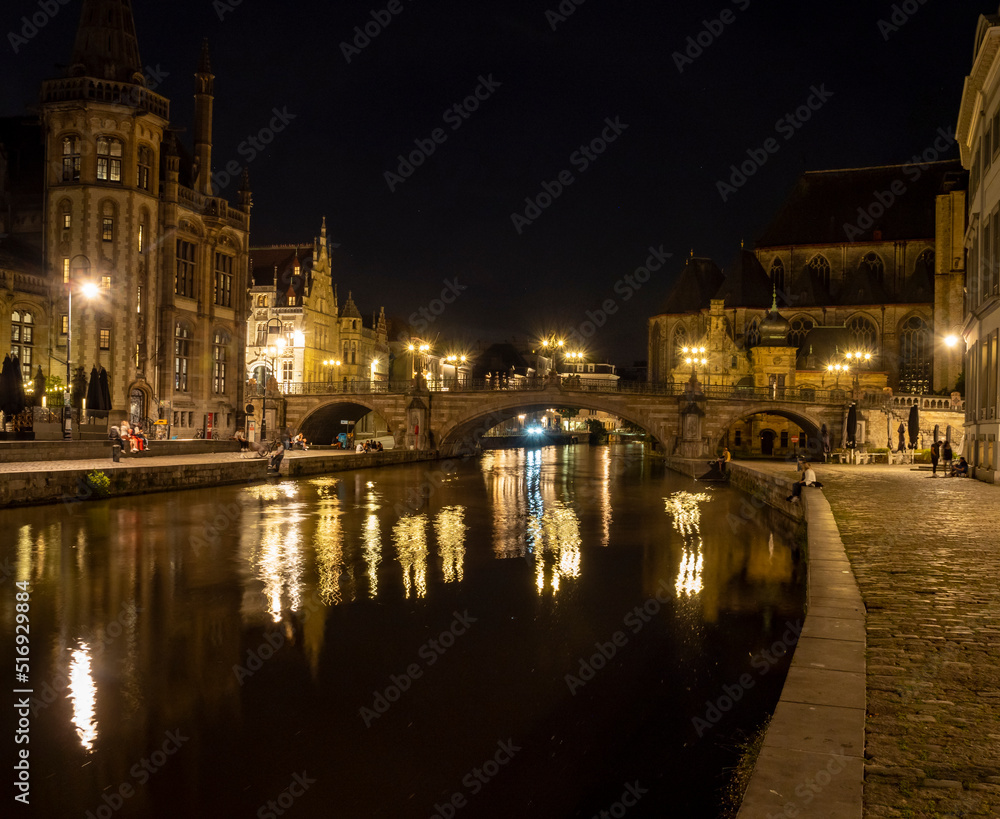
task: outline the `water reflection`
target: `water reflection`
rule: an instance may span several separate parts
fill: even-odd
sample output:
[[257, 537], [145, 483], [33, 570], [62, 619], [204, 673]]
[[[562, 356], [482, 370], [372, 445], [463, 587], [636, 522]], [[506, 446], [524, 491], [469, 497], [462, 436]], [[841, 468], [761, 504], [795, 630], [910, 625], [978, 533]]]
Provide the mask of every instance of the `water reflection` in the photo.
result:
[[440, 510], [435, 519], [435, 531], [442, 564], [442, 575], [445, 583], [462, 582], [464, 573], [465, 540], [466, 528], [464, 522], [465, 506], [449, 506]]
[[393, 539], [403, 571], [404, 590], [407, 600], [413, 592], [415, 598], [426, 598], [427, 588], [426, 574], [428, 552], [426, 539], [427, 515], [405, 515], [395, 525], [393, 531]]
[[580, 522], [574, 509], [563, 501], [554, 500], [539, 517], [533, 516], [528, 520], [528, 541], [535, 558], [535, 585], [539, 595], [549, 587], [554, 595], [558, 593], [564, 579], [580, 577], [581, 552]]
[[683, 540], [682, 555], [675, 584], [675, 593], [678, 598], [689, 597], [700, 593], [703, 588], [703, 572], [704, 566], [703, 543], [701, 535], [701, 515], [700, 504], [711, 501], [711, 496], [705, 493], [677, 492], [665, 499], [666, 511], [672, 516], [673, 528], [681, 534]]
[[91, 752], [98, 735], [96, 715], [96, 688], [93, 678], [91, 664], [91, 649], [87, 643], [81, 643], [79, 648], [71, 653], [68, 690], [73, 707], [72, 721], [76, 727], [76, 732], [84, 749]]
[[[303, 586], [304, 559], [301, 535], [302, 512], [293, 505], [261, 508], [260, 541], [251, 551], [251, 564], [255, 566], [257, 576], [263, 584], [263, 593], [266, 599], [266, 609], [275, 623], [281, 621], [284, 601], [290, 610], [298, 610], [301, 605]], [[280, 487], [271, 487], [279, 492]]]

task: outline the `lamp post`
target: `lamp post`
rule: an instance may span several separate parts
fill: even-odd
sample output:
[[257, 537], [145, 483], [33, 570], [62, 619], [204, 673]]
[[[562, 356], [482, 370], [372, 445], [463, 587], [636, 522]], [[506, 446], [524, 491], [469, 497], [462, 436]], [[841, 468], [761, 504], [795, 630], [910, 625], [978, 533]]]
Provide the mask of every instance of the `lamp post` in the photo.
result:
[[700, 364], [704, 367], [708, 362], [707, 355], [707, 348], [703, 346], [689, 347], [684, 346], [681, 351], [685, 358], [685, 362], [691, 365], [691, 384], [697, 384], [696, 366]]
[[[425, 343], [409, 343], [408, 348], [411, 354], [411, 380], [416, 377], [417, 373], [423, 374], [423, 355], [430, 351], [430, 345]], [[421, 362], [418, 371], [417, 361]], [[422, 354], [418, 360], [417, 353]]]
[[552, 337], [542, 340], [541, 345], [544, 349], [547, 357], [551, 352], [552, 360], [552, 367], [558, 374], [558, 352], [564, 348], [565, 342], [563, 339], [556, 339]]
[[[323, 365], [326, 367], [335, 367], [339, 368], [342, 362], [336, 359], [328, 359], [323, 361]], [[339, 369], [335, 372], [331, 371], [329, 378], [330, 385], [335, 385], [336, 377], [339, 373]]]
[[[284, 349], [286, 341], [280, 334], [273, 344], [267, 342], [262, 352], [266, 362], [270, 361], [273, 372], [275, 359]], [[265, 379], [262, 403], [261, 436], [262, 441], [266, 439], [267, 434], [266, 425], [267, 421], [266, 414], [266, 406], [268, 379], [267, 371], [265, 367]], [[270, 317], [266, 324], [265, 342], [270, 335], [272, 325], [276, 324], [279, 334], [283, 326], [281, 320], [276, 317]]]
[[[72, 392], [71, 369], [72, 319], [73, 315], [72, 302], [74, 279], [72, 272], [73, 268], [71, 263], [70, 279], [67, 283], [68, 303], [67, 326], [66, 365], [66, 387], [64, 395], [64, 439], [72, 439], [72, 419], [71, 396]], [[99, 291], [98, 285], [90, 281], [85, 281], [80, 286], [80, 294], [89, 300], [94, 297]], [[74, 269], [89, 272], [90, 266], [89, 261], [84, 255], [73, 258], [82, 258], [87, 264], [78, 266]]]
[[452, 354], [445, 357], [444, 361], [453, 367], [454, 379], [454, 387], [457, 391], [459, 387], [459, 368], [461, 364], [463, 367], [466, 362], [467, 358], [465, 355]]

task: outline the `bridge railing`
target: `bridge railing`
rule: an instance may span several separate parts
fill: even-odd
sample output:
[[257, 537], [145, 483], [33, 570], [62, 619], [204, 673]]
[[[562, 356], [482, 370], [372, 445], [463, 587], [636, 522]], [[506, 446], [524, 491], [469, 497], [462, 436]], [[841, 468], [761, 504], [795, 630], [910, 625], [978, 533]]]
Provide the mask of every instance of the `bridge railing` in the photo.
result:
[[[702, 394], [711, 399], [785, 402], [789, 401], [841, 405], [853, 400], [849, 391], [841, 389], [819, 390], [811, 388], [734, 386], [730, 385], [702, 385]], [[688, 382], [654, 382], [612, 381], [579, 377], [561, 380], [559, 387], [564, 393], [585, 392], [681, 397], [688, 394]], [[289, 382], [278, 385], [280, 390], [286, 396], [332, 395], [405, 394], [412, 390], [412, 381], [356, 381], [352, 383], [306, 382]], [[516, 378], [503, 383], [496, 380], [467, 378], [457, 380], [427, 381], [427, 389], [431, 392], [478, 392], [541, 391], [552, 386], [545, 378]], [[866, 405], [882, 404], [887, 400], [880, 394], [866, 394], [861, 401]]]

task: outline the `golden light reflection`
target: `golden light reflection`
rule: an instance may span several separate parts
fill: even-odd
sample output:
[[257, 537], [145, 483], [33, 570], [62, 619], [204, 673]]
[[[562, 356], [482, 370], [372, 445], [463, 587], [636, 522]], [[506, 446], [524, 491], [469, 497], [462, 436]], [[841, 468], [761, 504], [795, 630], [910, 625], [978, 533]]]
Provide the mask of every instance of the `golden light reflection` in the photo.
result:
[[428, 551], [426, 539], [427, 516], [422, 514], [401, 517], [393, 529], [393, 539], [397, 550], [399, 562], [402, 564], [405, 595], [408, 600], [412, 591], [416, 598], [425, 598], [427, 589], [426, 575]]
[[672, 516], [674, 529], [680, 533], [683, 539], [683, 550], [675, 586], [675, 592], [678, 598], [694, 596], [703, 590], [703, 570], [704, 566], [703, 545], [700, 530], [701, 511], [699, 505], [710, 501], [712, 497], [706, 493], [677, 492], [665, 499], [666, 512]]
[[552, 501], [540, 518], [533, 516], [528, 521], [528, 538], [535, 556], [536, 590], [541, 595], [549, 584], [554, 595], [559, 592], [564, 579], [579, 578], [581, 561], [579, 519], [574, 509], [562, 501]]
[[96, 718], [96, 687], [93, 679], [91, 666], [90, 647], [87, 643], [81, 643], [79, 648], [74, 650], [71, 655], [68, 690], [73, 706], [73, 714], [72, 719], [82, 746], [88, 751], [92, 751], [98, 735], [98, 726]]
[[482, 467], [493, 518], [493, 552], [498, 559], [524, 557], [526, 553], [525, 539], [522, 530], [523, 522], [528, 515], [526, 479], [523, 466], [516, 454], [517, 450], [497, 450], [486, 453], [482, 459]]
[[381, 541], [380, 522], [377, 514], [370, 514], [367, 518], [364, 531], [364, 559], [366, 564], [369, 581], [369, 592], [371, 599], [375, 599], [378, 592], [378, 567], [381, 561], [381, 552], [382, 546]]
[[596, 504], [601, 513], [601, 523], [602, 529], [601, 546], [608, 547], [610, 540], [610, 528], [612, 521], [612, 509], [610, 488], [611, 468], [611, 447], [605, 447], [601, 449], [600, 462], [601, 481], [599, 486]]
[[464, 571], [465, 537], [467, 528], [464, 523], [465, 506], [449, 506], [441, 509], [435, 519], [435, 529], [442, 565], [443, 578], [445, 583], [462, 582]]
[[324, 501], [319, 506], [315, 537], [316, 561], [318, 577], [317, 588], [318, 596], [323, 603], [329, 606], [338, 605], [342, 600], [340, 578], [343, 571], [343, 544], [344, 538], [340, 511], [336, 502]]
[[287, 608], [297, 610], [301, 607], [304, 561], [300, 527], [302, 516], [301, 509], [286, 506], [276, 507], [264, 507], [259, 527], [260, 543], [251, 556], [251, 564], [255, 567], [257, 576], [263, 584], [263, 592], [267, 601], [267, 610], [276, 624], [282, 619], [283, 598], [287, 598]]

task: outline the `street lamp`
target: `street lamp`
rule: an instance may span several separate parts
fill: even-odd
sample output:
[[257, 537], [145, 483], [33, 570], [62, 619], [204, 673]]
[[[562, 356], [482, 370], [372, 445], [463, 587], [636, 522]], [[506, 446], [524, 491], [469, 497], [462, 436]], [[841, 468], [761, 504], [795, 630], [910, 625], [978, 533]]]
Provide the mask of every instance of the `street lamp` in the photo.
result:
[[[327, 359], [322, 362], [324, 367], [335, 367], [339, 368], [342, 362], [336, 359]], [[328, 380], [332, 386], [336, 380], [336, 375], [332, 370], [328, 376]], [[339, 374], [339, 369], [336, 373]]]
[[[71, 396], [72, 387], [71, 378], [71, 353], [72, 331], [72, 301], [74, 282], [72, 272], [73, 268], [71, 263], [71, 270], [70, 279], [67, 283], [68, 303], [67, 326], [66, 365], [66, 386], [64, 396], [64, 438], [72, 440], [72, 419]], [[98, 285], [88, 280], [80, 284], [80, 294], [88, 300], [92, 299], [99, 291]], [[82, 258], [85, 263], [76, 267], [76, 270], [89, 272], [90, 266], [89, 261], [84, 255], [73, 258]]]
[[418, 371], [416, 361], [416, 353], [421, 353], [419, 372], [423, 375], [423, 355], [430, 351], [430, 345], [425, 343], [419, 344], [410, 343], [408, 349], [411, 354], [411, 379], [415, 377]]
[[[275, 368], [275, 362], [277, 358], [283, 351], [286, 344], [285, 338], [279, 335], [273, 343], [267, 343], [262, 352], [265, 358], [265, 363], [271, 361], [272, 373]], [[267, 436], [266, 425], [266, 406], [268, 379], [267, 371], [265, 367], [265, 379], [262, 403], [261, 440], [265, 441]], [[281, 320], [276, 317], [270, 317], [266, 323], [265, 342], [270, 334], [272, 325], [276, 325], [279, 334], [283, 327]]]
[[690, 347], [684, 346], [681, 351], [685, 358], [685, 363], [690, 364], [692, 369], [691, 382], [697, 383], [696, 367], [700, 364], [704, 367], [708, 363], [707, 354], [707, 348], [704, 346]]
[[451, 355], [446, 356], [444, 360], [446, 364], [450, 364], [453, 368], [454, 376], [454, 384], [456, 390], [459, 386], [459, 367], [464, 365], [468, 358], [464, 355], [451, 354]]
[[563, 339], [548, 338], [542, 340], [541, 345], [544, 349], [546, 354], [547, 359], [550, 352], [552, 356], [552, 367], [558, 374], [558, 363], [557, 354], [564, 348], [565, 342]]

